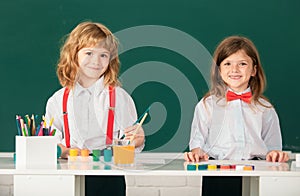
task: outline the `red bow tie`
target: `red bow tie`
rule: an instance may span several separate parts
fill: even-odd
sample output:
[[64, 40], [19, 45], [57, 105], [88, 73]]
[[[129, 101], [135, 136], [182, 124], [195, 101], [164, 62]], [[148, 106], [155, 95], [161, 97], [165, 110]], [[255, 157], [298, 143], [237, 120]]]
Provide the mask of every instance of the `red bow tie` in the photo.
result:
[[231, 91], [228, 91], [226, 95], [227, 101], [231, 101], [233, 100], [240, 99], [245, 102], [247, 103], [251, 103], [251, 100], [252, 94], [253, 93], [249, 92], [239, 95]]

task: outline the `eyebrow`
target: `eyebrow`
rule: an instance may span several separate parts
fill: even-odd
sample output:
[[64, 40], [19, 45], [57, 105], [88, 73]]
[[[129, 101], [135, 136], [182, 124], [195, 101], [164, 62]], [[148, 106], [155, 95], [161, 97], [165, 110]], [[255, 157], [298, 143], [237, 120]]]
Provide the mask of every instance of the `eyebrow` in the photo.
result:
[[[80, 50], [84, 51], [98, 51], [101, 49], [89, 48], [84, 48]], [[110, 52], [104, 48], [106, 50], [101, 51], [101, 53], [111, 54], [110, 53]]]
[[243, 59], [241, 60], [234, 61], [232, 60], [224, 60], [224, 62], [239, 62], [244, 61], [248, 62], [250, 60]]

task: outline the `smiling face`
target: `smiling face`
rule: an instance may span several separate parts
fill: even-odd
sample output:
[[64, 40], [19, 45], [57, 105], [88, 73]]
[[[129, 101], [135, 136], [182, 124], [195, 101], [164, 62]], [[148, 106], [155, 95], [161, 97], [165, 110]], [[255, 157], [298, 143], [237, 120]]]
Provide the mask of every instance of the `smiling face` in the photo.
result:
[[110, 52], [106, 49], [102, 47], [85, 47], [78, 51], [79, 76], [79, 82], [82, 86], [86, 88], [92, 85], [93, 84], [104, 74], [108, 67], [110, 60]]
[[235, 91], [236, 92], [240, 92], [244, 91], [248, 87], [251, 76], [255, 76], [256, 72], [256, 67], [253, 63], [252, 59], [242, 50], [240, 50], [225, 58], [220, 64], [220, 65], [219, 69], [221, 77], [228, 87]]

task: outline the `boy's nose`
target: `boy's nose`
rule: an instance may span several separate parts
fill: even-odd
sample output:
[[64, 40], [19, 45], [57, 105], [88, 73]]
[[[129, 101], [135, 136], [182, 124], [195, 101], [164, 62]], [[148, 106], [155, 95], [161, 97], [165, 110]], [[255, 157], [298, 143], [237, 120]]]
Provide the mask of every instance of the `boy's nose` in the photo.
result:
[[93, 55], [92, 59], [91, 60], [92, 63], [95, 64], [101, 64], [101, 59], [100, 55]]

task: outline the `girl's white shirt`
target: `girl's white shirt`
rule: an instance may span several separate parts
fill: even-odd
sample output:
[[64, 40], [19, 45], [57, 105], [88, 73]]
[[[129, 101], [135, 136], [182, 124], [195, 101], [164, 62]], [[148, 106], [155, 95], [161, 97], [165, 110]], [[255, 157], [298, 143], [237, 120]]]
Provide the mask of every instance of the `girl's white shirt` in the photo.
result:
[[[103, 78], [102, 76], [96, 83], [87, 89], [82, 87], [77, 83], [74, 88], [70, 91], [67, 103], [67, 107], [70, 136], [70, 144], [72, 148], [76, 147], [81, 149], [86, 148], [90, 150], [95, 149], [105, 149], [106, 133], [108, 120], [109, 98], [109, 92], [108, 87], [104, 87]], [[123, 130], [127, 127], [131, 126], [137, 120], [137, 115], [135, 105], [130, 95], [125, 90], [120, 87], [115, 88], [116, 97], [113, 132], [113, 137], [116, 138], [120, 135], [124, 134]], [[63, 95], [66, 88], [62, 88], [55, 92], [47, 101], [45, 118], [48, 119], [54, 118], [52, 128], [57, 130], [55, 135], [58, 139], [58, 143], [65, 145], [64, 129], [63, 112], [62, 107], [63, 101]], [[136, 151], [142, 151], [144, 145], [136, 148]]]
[[[191, 129], [190, 144], [190, 149], [200, 148], [209, 155], [208, 156], [216, 159], [247, 160], [256, 157], [264, 158], [270, 150], [282, 150], [282, 141], [279, 120], [276, 112], [274, 108], [269, 108], [258, 105], [250, 105], [239, 99], [230, 102], [226, 102], [225, 98], [220, 100], [213, 95], [208, 97], [204, 103], [203, 98], [196, 106]], [[259, 100], [266, 105], [272, 105], [263, 99]], [[249, 87], [243, 94], [250, 91]]]

